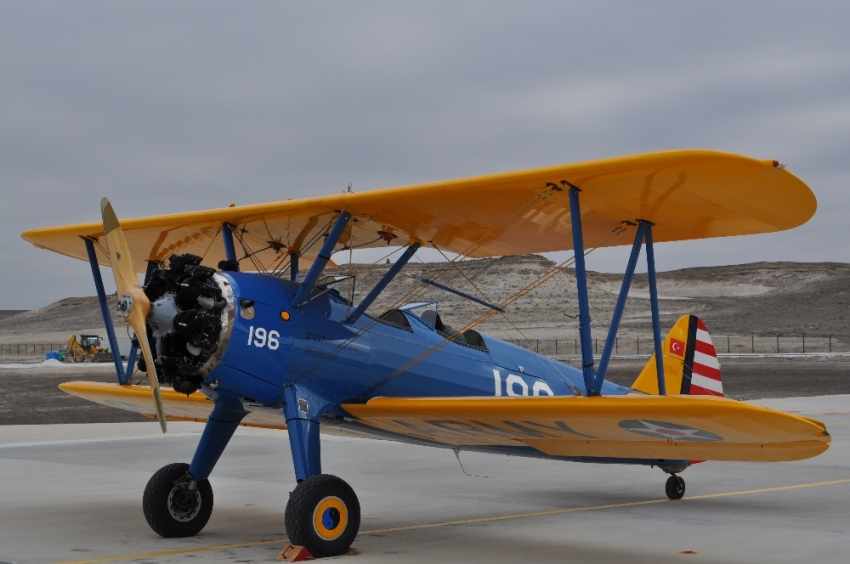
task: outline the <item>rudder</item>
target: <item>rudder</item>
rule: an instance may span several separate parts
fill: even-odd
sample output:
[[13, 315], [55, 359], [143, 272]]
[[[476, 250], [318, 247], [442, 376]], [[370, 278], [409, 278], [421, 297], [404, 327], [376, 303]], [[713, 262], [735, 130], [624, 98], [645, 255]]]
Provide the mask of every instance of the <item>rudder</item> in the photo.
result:
[[[716, 351], [706, 327], [702, 320], [693, 315], [686, 315], [679, 319], [662, 342], [662, 353], [664, 368], [666, 389], [668, 394], [723, 396], [721, 373]], [[654, 353], [632, 386], [635, 390], [654, 395], [659, 394], [656, 367], [656, 358]]]

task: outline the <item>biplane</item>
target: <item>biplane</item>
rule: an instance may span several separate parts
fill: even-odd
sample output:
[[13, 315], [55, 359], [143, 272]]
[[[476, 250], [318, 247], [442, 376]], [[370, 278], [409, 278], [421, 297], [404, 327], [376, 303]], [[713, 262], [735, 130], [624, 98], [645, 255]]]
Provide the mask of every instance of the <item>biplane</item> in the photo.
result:
[[[61, 389], [95, 402], [156, 417], [165, 433], [167, 419], [206, 422], [191, 462], [170, 464], [155, 473], [144, 489], [143, 510], [151, 529], [165, 537], [193, 536], [203, 529], [214, 507], [209, 477], [239, 424], [287, 429], [297, 483], [285, 508], [285, 524], [292, 543], [306, 546], [316, 557], [345, 553], [359, 530], [360, 506], [353, 489], [340, 478], [322, 473], [320, 432], [341, 433], [453, 449], [580, 462], [658, 467], [668, 474], [666, 494], [676, 500], [686, 491], [680, 472], [698, 461], [789, 461], [813, 457], [827, 450], [831, 438], [823, 422], [724, 398], [719, 363], [704, 322], [685, 315], [662, 340], [654, 256], [654, 243], [774, 232], [800, 226], [815, 214], [816, 200], [811, 190], [780, 163], [700, 149], [647, 154], [404, 187], [118, 221], [108, 200], [102, 200], [102, 222], [30, 230], [22, 236], [33, 245], [90, 262], [112, 350], [118, 351], [99, 266], [111, 266], [118, 291], [117, 313], [135, 332], [126, 367], [115, 353], [118, 384], [68, 382]], [[475, 328], [545, 280], [566, 283], [565, 267], [573, 268], [577, 290], [581, 366], [577, 368], [479, 332]], [[606, 372], [640, 252], [645, 251], [655, 352], [630, 389], [606, 381]], [[571, 258], [514, 295], [495, 304], [473, 281], [463, 290], [446, 284], [445, 272], [463, 267], [462, 259], [572, 250]], [[588, 249], [631, 244], [622, 285], [600, 358], [593, 357], [585, 259]], [[393, 248], [401, 255], [359, 303], [354, 303], [351, 276], [331, 276], [325, 271], [335, 253], [375, 247]], [[369, 312], [370, 307], [422, 246], [454, 254], [384, 312]], [[425, 288], [451, 292], [476, 303], [482, 313], [455, 329], [443, 321], [438, 302], [417, 300]], [[148, 386], [131, 384], [134, 371], [147, 372]]]

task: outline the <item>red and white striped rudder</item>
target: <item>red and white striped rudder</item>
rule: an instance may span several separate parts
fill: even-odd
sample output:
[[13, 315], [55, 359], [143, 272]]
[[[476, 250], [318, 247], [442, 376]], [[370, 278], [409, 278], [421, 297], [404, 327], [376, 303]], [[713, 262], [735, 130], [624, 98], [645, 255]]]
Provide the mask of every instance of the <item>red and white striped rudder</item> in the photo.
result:
[[[696, 321], [696, 326], [693, 356], [691, 360], [690, 379], [687, 378], [687, 366], [685, 370], [682, 387], [682, 394], [698, 395], [723, 396], [723, 391], [720, 368], [716, 350], [705, 325], [702, 320], [693, 316], [688, 316]], [[686, 366], [689, 360], [686, 356], [685, 362]]]
[[[686, 315], [679, 319], [665, 338], [662, 344], [662, 352], [664, 367], [664, 381], [667, 394], [724, 396], [720, 368], [715, 347], [703, 321], [692, 315]], [[650, 394], [658, 394], [656, 359], [654, 354], [643, 369], [631, 388]]]

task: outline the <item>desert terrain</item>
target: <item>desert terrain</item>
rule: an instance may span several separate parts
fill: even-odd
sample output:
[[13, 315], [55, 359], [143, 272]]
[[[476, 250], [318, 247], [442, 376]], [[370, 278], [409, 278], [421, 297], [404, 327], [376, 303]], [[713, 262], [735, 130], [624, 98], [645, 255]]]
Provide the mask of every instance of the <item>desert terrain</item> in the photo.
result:
[[[755, 263], [720, 267], [682, 269], [658, 274], [663, 333], [683, 314], [694, 313], [705, 320], [720, 355], [725, 389], [730, 398], [746, 399], [850, 393], [850, 263]], [[506, 308], [506, 316], [496, 315], [476, 327], [480, 331], [515, 342], [573, 364], [579, 362], [574, 347], [578, 336], [577, 307], [574, 275], [572, 269], [555, 269], [556, 265], [542, 256], [533, 255], [464, 261], [454, 267], [443, 263], [410, 263], [369, 310], [374, 315], [403, 302], [439, 300], [443, 321], [459, 328], [489, 310], [451, 293], [421, 284], [420, 278], [429, 278], [492, 303], [500, 303], [549, 272], [552, 278]], [[57, 389], [59, 382], [81, 379], [114, 381], [111, 364], [35, 367], [42, 354], [14, 354], [24, 345], [66, 343], [71, 334], [91, 333], [105, 335], [97, 299], [93, 296], [67, 298], [34, 311], [0, 311], [0, 424], [136, 421], [142, 417], [71, 398]], [[623, 318], [609, 379], [625, 385], [631, 384], [651, 352], [651, 323], [646, 275], [636, 275]], [[589, 289], [595, 344], [600, 353], [623, 275], [589, 272]], [[326, 273], [341, 276], [356, 272], [355, 304], [390, 266], [352, 264], [330, 269]], [[125, 333], [124, 324], [114, 319], [117, 334]], [[338, 286], [342, 294], [349, 292], [345, 281]], [[114, 309], [115, 296], [110, 296], [110, 307]]]
[[[837, 347], [850, 347], [850, 263], [754, 263], [720, 267], [691, 268], [657, 273], [662, 326], [668, 328], [682, 315], [692, 312], [703, 319], [717, 342], [725, 337], [790, 338], [806, 334], [811, 340], [832, 335]], [[445, 263], [409, 263], [368, 311], [377, 315], [395, 303], [438, 300], [443, 320], [459, 328], [488, 309], [458, 296], [420, 283], [426, 277], [496, 305], [556, 268], [556, 264], [537, 254], [456, 262], [457, 270]], [[557, 269], [552, 278], [509, 306], [505, 316], [497, 315], [477, 327], [480, 331], [505, 339], [572, 339], [578, 337], [577, 305], [574, 272], [570, 269]], [[66, 342], [70, 334], [88, 332], [103, 334], [103, 326], [96, 296], [67, 298], [33, 311], [0, 311], [0, 344]], [[589, 297], [595, 337], [604, 338], [602, 331], [610, 322], [622, 279], [622, 274], [588, 272]], [[620, 338], [652, 337], [646, 274], [635, 275], [619, 333]], [[354, 302], [358, 302], [388, 269], [388, 264], [369, 265], [354, 264], [327, 269], [326, 273], [339, 276], [355, 273]], [[337, 286], [344, 295], [347, 291], [346, 282]], [[109, 297], [110, 310], [114, 310], [115, 295]]]

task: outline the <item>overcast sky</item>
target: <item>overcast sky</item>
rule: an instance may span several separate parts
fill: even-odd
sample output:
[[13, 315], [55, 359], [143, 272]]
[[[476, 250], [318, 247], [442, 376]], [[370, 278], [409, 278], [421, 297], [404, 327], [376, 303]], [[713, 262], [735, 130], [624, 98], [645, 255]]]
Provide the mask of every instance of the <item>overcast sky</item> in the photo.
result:
[[[850, 262], [850, 196], [850, 2], [437, 2], [16, 2], [1, 0], [0, 9], [0, 255], [2, 262], [0, 309], [34, 309], [66, 296], [94, 294], [88, 264], [34, 248], [20, 239], [20, 232], [33, 227], [99, 220], [99, 198], [110, 197], [120, 217], [132, 217], [335, 193], [352, 182], [356, 191], [665, 149], [708, 148], [783, 161], [816, 192], [820, 209], [807, 225], [783, 234], [658, 245], [659, 269], [781, 260]], [[627, 249], [597, 251], [587, 259], [591, 270], [623, 271]]]

